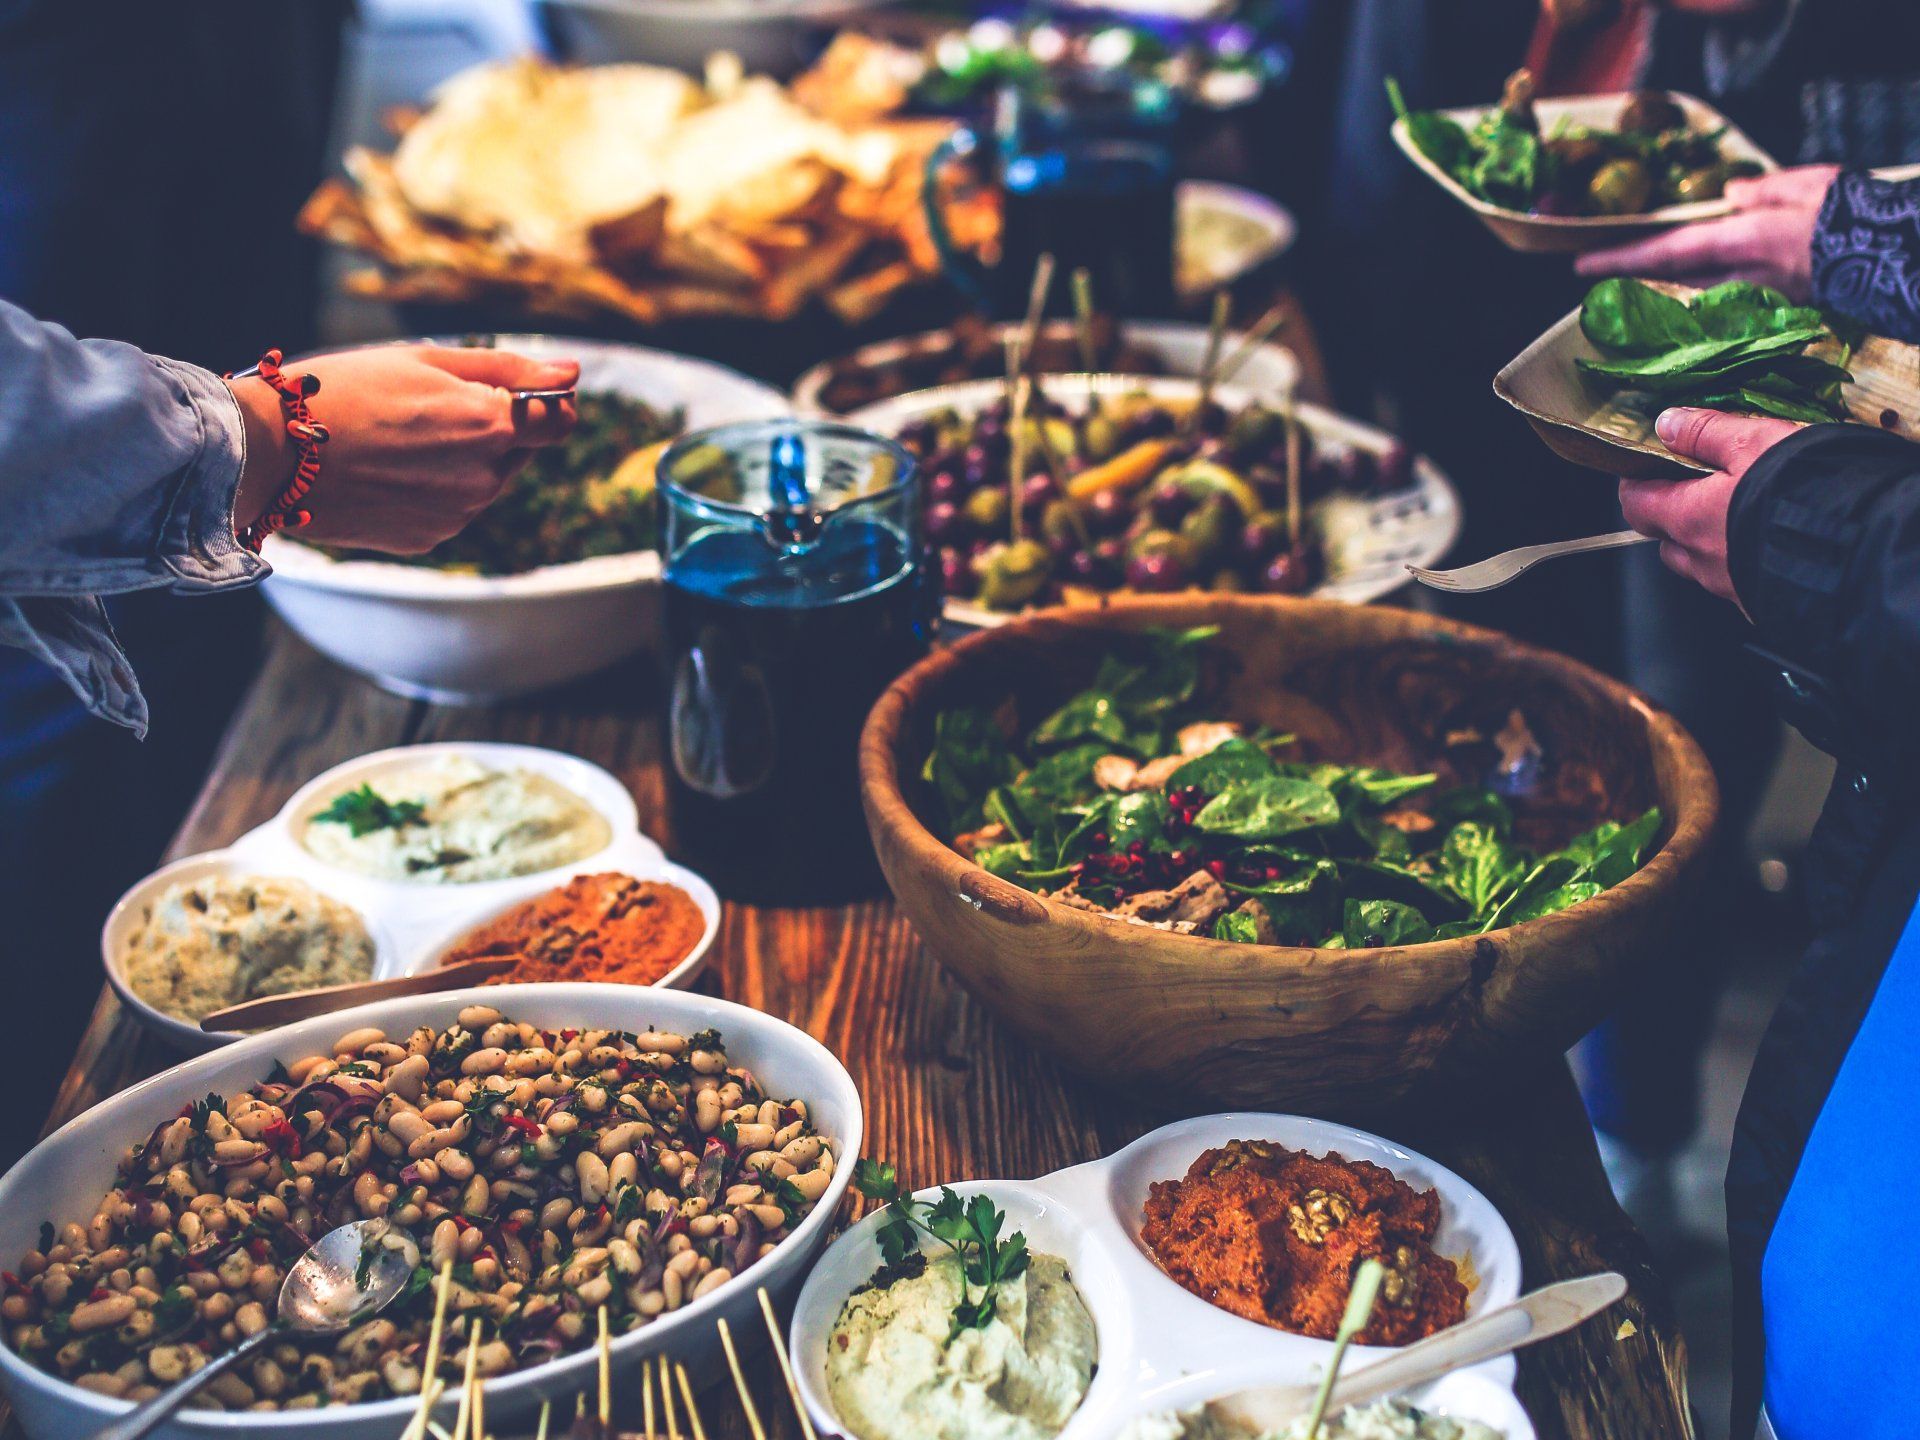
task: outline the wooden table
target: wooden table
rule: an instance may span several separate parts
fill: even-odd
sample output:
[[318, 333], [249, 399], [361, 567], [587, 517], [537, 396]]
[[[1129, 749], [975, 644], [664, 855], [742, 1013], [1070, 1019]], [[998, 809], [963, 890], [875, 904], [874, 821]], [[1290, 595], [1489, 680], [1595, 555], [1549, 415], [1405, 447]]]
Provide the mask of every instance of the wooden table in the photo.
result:
[[[804, 1026], [845, 1060], [866, 1101], [870, 1154], [892, 1158], [915, 1185], [984, 1176], [1025, 1178], [1106, 1154], [1171, 1117], [1106, 1097], [1035, 1053], [943, 974], [888, 899], [840, 907], [773, 909], [729, 904], [704, 987]], [[1544, 1440], [1643, 1440], [1688, 1435], [1684, 1345], [1645, 1245], [1613, 1201], [1569, 1073], [1558, 1063], [1502, 1087], [1500, 1105], [1469, 1116], [1396, 1116], [1380, 1128], [1457, 1170], [1490, 1197], [1517, 1234], [1529, 1286], [1614, 1267], [1633, 1286], [1626, 1304], [1575, 1333], [1523, 1352], [1519, 1392]], [[174, 844], [170, 858], [224, 845], [273, 814], [298, 786], [339, 761], [394, 744], [457, 739], [521, 742], [570, 751], [609, 768], [632, 789], [648, 832], [665, 841], [659, 694], [650, 674], [637, 665], [555, 695], [493, 709], [448, 709], [398, 699], [344, 672], [281, 632]], [[55, 1125], [177, 1058], [150, 1040], [105, 990], [48, 1122]], [[736, 1402], [714, 1391], [705, 1404], [715, 1435], [746, 1435]], [[769, 1365], [755, 1365], [762, 1415], [782, 1416]], [[789, 1416], [775, 1434], [797, 1434]]]

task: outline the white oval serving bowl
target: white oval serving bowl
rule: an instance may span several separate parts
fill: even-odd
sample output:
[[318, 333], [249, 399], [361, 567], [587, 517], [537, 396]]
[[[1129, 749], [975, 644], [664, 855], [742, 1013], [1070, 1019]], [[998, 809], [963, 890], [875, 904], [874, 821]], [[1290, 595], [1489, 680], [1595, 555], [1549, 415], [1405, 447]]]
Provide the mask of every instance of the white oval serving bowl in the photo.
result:
[[[1180, 1121], [1148, 1134], [1111, 1156], [1028, 1181], [981, 1181], [951, 1186], [962, 1196], [983, 1192], [1009, 1213], [1009, 1227], [1026, 1230], [1030, 1249], [1063, 1256], [1096, 1324], [1098, 1350], [1093, 1384], [1058, 1440], [1096, 1440], [1146, 1412], [1191, 1406], [1235, 1389], [1314, 1382], [1332, 1352], [1332, 1343], [1272, 1329], [1219, 1308], [1186, 1290], [1159, 1269], [1139, 1240], [1141, 1210], [1151, 1182], [1180, 1179], [1200, 1153], [1234, 1139], [1266, 1140], [1321, 1156], [1330, 1152], [1382, 1165], [1413, 1188], [1437, 1190], [1443, 1214], [1434, 1249], [1446, 1258], [1469, 1261], [1474, 1282], [1466, 1309], [1471, 1316], [1518, 1296], [1522, 1270], [1513, 1234], [1487, 1199], [1450, 1169], [1382, 1138], [1332, 1122], [1263, 1113], [1234, 1113]], [[803, 1401], [821, 1432], [849, 1433], [829, 1399], [824, 1375], [829, 1333], [846, 1299], [880, 1264], [877, 1212], [842, 1234], [819, 1260], [796, 1302], [788, 1343]], [[1438, 1408], [1503, 1428], [1507, 1440], [1535, 1440], [1511, 1391], [1514, 1361], [1504, 1356], [1421, 1390]], [[1356, 1345], [1346, 1364], [1355, 1369], [1388, 1351]]]
[[[1339, 501], [1352, 507], [1353, 524], [1342, 526], [1339, 557], [1329, 556], [1329, 573], [1310, 595], [1359, 604], [1378, 599], [1409, 583], [1406, 565], [1432, 566], [1453, 546], [1461, 527], [1461, 504], [1451, 480], [1423, 454], [1414, 461], [1415, 486], [1393, 494]], [[849, 422], [892, 437], [910, 422], [944, 410], [978, 413], [1004, 395], [1004, 382], [977, 379], [915, 391], [862, 407], [846, 417]], [[1141, 394], [1164, 399], [1192, 399], [1197, 381], [1184, 377], [1066, 374], [1045, 377], [1047, 396], [1077, 409], [1091, 396]], [[1319, 406], [1299, 402], [1294, 413], [1315, 440], [1379, 453], [1394, 441], [1385, 431]], [[1021, 612], [993, 611], [965, 599], [947, 599], [942, 612], [949, 622], [983, 628], [1003, 624]], [[1214, 397], [1229, 410], [1264, 398], [1236, 384], [1218, 387]]]
[[[775, 1093], [802, 1098], [836, 1154], [836, 1173], [819, 1203], [776, 1250], [734, 1280], [611, 1346], [614, 1371], [632, 1381], [642, 1359], [667, 1351], [696, 1371], [710, 1370], [718, 1350], [717, 1319], [746, 1334], [761, 1327], [755, 1291], [763, 1285], [777, 1302], [790, 1295], [826, 1241], [861, 1145], [864, 1113], [851, 1077], [833, 1054], [799, 1028], [749, 1008], [697, 994], [640, 987], [565, 984], [491, 987], [385, 1001], [283, 1027], [183, 1063], [107, 1099], [45, 1139], [0, 1179], [0, 1254], [16, 1258], [35, 1246], [40, 1221], [85, 1220], [112, 1182], [121, 1151], [210, 1091], [232, 1095], [263, 1079], [274, 1061], [289, 1063], [319, 1051], [352, 1029], [371, 1025], [402, 1035], [419, 1024], [447, 1025], [466, 1004], [486, 1004], [545, 1029], [592, 1024], [639, 1032], [657, 1025], [686, 1033], [717, 1027], [733, 1061], [753, 1069]], [[281, 1413], [184, 1412], [154, 1433], [162, 1438], [270, 1436], [307, 1440], [393, 1440], [416, 1408], [413, 1399], [392, 1400]], [[133, 1407], [58, 1380], [0, 1344], [0, 1381], [27, 1433], [37, 1440], [62, 1440], [90, 1433]], [[506, 1424], [525, 1420], [543, 1397], [567, 1398], [591, 1386], [597, 1361], [592, 1348], [486, 1382], [487, 1410]], [[451, 1424], [452, 1404], [444, 1401], [440, 1416]]]
[[[640, 651], [658, 631], [659, 556], [654, 550], [596, 557], [505, 576], [483, 576], [373, 560], [338, 560], [284, 537], [273, 537], [263, 551], [275, 570], [264, 584], [264, 595], [297, 634], [330, 658], [403, 695], [446, 703], [472, 703], [537, 691], [596, 671]], [[648, 347], [542, 335], [503, 334], [493, 337], [499, 348], [543, 358], [577, 358], [581, 365], [580, 389], [613, 391], [664, 409], [685, 408], [687, 429], [788, 414], [790, 406], [780, 392], [722, 366]]]
[[[704, 917], [703, 935], [685, 958], [648, 988], [688, 988], [705, 968], [720, 926], [721, 906], [717, 894], [703, 876], [667, 860], [659, 845], [640, 831], [635, 803], [622, 783], [605, 769], [574, 756], [538, 747], [482, 742], [443, 742], [385, 749], [336, 765], [301, 787], [273, 818], [224, 849], [180, 860], [136, 883], [115, 905], [102, 929], [102, 959], [110, 983], [138, 1022], [171, 1045], [195, 1053], [238, 1039], [236, 1032], [208, 1032], [155, 1008], [130, 990], [119, 963], [129, 937], [157, 890], [173, 880], [208, 873], [295, 877], [356, 910], [367, 922], [376, 942], [374, 980], [415, 973], [436, 966], [445, 952], [474, 928], [578, 875], [612, 872], [675, 885], [692, 897]], [[610, 843], [575, 862], [505, 879], [461, 884], [432, 884], [387, 880], [327, 864], [301, 844], [300, 827], [334, 795], [440, 755], [462, 755], [496, 770], [525, 769], [554, 780], [587, 802], [608, 821]]]
[[[863, 346], [838, 362], [824, 362], [803, 373], [792, 390], [792, 402], [801, 413], [835, 414], [824, 405], [822, 398], [833, 377], [833, 364], [850, 361], [869, 369], [891, 364], [905, 356], [941, 348], [946, 331], [929, 331]], [[1155, 352], [1171, 377], [1198, 378], [1205, 365], [1209, 331], [1205, 325], [1179, 321], [1126, 321], [1120, 326], [1125, 343]], [[1280, 402], [1293, 392], [1299, 378], [1299, 362], [1286, 346], [1269, 341], [1256, 346], [1233, 378], [1233, 389], [1251, 399]], [[1045, 326], [1048, 339], [1071, 337], [1071, 321], [1055, 320]], [[994, 335], [1003, 340], [1021, 327], [1010, 321], [995, 327]], [[1233, 351], [1240, 337], [1234, 332], [1226, 337], [1224, 350]]]

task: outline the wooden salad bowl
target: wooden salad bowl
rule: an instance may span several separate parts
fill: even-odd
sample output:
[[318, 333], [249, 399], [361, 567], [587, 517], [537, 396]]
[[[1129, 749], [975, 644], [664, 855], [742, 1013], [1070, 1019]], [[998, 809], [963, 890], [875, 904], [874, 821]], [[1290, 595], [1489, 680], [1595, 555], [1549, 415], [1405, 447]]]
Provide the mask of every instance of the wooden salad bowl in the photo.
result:
[[[1102, 609], [1043, 611], [963, 640], [915, 665], [882, 696], [865, 725], [859, 753], [864, 805], [880, 863], [896, 898], [936, 958], [1020, 1033], [1080, 1071], [1175, 1104], [1277, 1105], [1364, 1115], [1445, 1083], [1484, 1082], [1518, 1061], [1559, 1053], [1603, 1017], [1630, 967], [1652, 967], [1670, 952], [1718, 814], [1718, 788], [1701, 749], [1676, 721], [1625, 686], [1572, 660], [1482, 629], [1407, 610], [1304, 599], [1193, 595], [1117, 600]], [[1366, 951], [1248, 945], [1153, 929], [1046, 901], [971, 864], [922, 818], [935, 814], [919, 774], [941, 709], [1013, 701], [1025, 726], [1089, 683], [1111, 638], [1121, 631], [1218, 625], [1219, 689], [1210, 713], [1295, 734], [1300, 758], [1369, 763], [1408, 772], [1447, 771], [1446, 737], [1472, 727], [1493, 735], [1518, 708], [1541, 746], [1529, 783], [1506, 794], [1522, 839], [1556, 846], [1598, 823], [1662, 806], [1664, 843], [1630, 879], [1569, 910], [1482, 935]]]

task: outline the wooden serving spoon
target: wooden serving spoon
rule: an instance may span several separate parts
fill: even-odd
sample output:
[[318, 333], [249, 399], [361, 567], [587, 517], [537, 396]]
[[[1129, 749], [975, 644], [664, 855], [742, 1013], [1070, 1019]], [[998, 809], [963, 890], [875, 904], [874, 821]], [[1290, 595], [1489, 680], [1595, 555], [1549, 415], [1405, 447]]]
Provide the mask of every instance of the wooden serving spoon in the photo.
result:
[[209, 1032], [261, 1029], [332, 1012], [378, 999], [433, 993], [478, 984], [517, 965], [521, 957], [509, 956], [462, 961], [402, 976], [284, 993], [252, 1000], [211, 1013], [199, 1021], [200, 1029]]
[[[1441, 1331], [1362, 1368], [1339, 1376], [1326, 1403], [1330, 1411], [1385, 1398], [1568, 1330], [1623, 1298], [1628, 1288], [1624, 1277], [1612, 1271], [1553, 1284]], [[1284, 1429], [1316, 1402], [1316, 1386], [1248, 1388], [1207, 1402], [1207, 1408], [1222, 1418], [1264, 1433]]]

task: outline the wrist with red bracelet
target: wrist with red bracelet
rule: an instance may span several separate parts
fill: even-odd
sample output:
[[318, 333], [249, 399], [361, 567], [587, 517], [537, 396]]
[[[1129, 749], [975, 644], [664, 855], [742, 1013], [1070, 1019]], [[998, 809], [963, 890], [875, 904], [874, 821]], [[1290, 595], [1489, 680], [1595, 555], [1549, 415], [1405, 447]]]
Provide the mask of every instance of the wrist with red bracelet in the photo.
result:
[[311, 522], [311, 514], [304, 502], [319, 474], [321, 448], [329, 438], [327, 428], [315, 419], [308, 401], [320, 388], [319, 378], [309, 373], [289, 378], [282, 369], [283, 353], [276, 349], [265, 351], [257, 368], [257, 378], [272, 389], [278, 398], [284, 431], [294, 451], [295, 462], [292, 474], [257, 518], [236, 532], [242, 546], [258, 554], [267, 535], [300, 528]]

